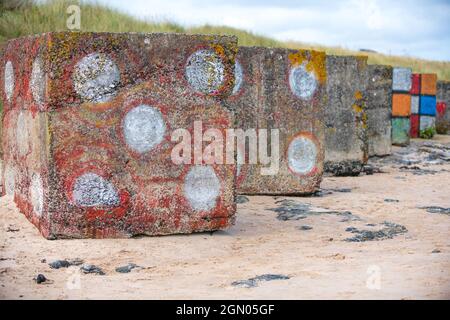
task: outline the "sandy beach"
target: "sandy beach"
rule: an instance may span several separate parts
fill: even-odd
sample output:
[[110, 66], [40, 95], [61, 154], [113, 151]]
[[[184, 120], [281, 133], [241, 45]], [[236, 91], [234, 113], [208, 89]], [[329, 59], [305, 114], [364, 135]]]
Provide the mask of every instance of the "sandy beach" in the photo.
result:
[[[321, 194], [311, 197], [278, 197], [262, 196], [240, 197], [235, 225], [227, 230], [209, 233], [126, 239], [80, 240], [45, 240], [17, 209], [11, 198], [0, 198], [0, 298], [5, 299], [450, 299], [450, 217], [448, 211], [424, 207], [450, 208], [450, 161], [404, 164], [388, 159], [370, 160], [378, 173], [356, 177], [324, 177]], [[58, 259], [77, 259], [102, 269], [106, 275], [85, 274], [80, 271], [80, 265], [52, 270], [48, 263]], [[133, 263], [139, 266], [128, 273], [118, 273], [115, 268]], [[439, 136], [432, 142], [450, 146], [450, 136]], [[41, 273], [49, 280], [39, 285], [32, 279]], [[400, 156], [406, 149], [395, 147], [394, 151]], [[423, 145], [423, 141], [415, 140], [415, 145]]]

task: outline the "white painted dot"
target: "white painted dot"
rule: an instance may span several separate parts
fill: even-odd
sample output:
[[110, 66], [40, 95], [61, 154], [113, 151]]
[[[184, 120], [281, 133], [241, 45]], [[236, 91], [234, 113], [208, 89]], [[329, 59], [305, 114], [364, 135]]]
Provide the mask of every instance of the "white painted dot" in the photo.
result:
[[86, 101], [98, 103], [102, 102], [106, 102], [110, 100], [115, 96], [119, 86], [120, 80], [120, 71], [116, 64], [108, 57], [104, 54], [98, 53], [93, 53], [84, 57], [76, 64], [73, 76], [74, 87], [76, 92]]
[[242, 66], [238, 60], [236, 60], [235, 63], [235, 68], [234, 72], [235, 78], [235, 84], [232, 91], [232, 95], [234, 95], [238, 93], [242, 85], [243, 81], [243, 70]]
[[106, 206], [111, 207], [118, 206], [120, 202], [118, 193], [113, 185], [102, 177], [94, 173], [89, 172], [82, 175], [77, 178], [74, 184], [72, 196], [74, 203], [79, 206], [84, 207]]
[[188, 60], [185, 71], [187, 80], [193, 89], [204, 94], [211, 94], [217, 91], [222, 86], [224, 79], [224, 66], [221, 59], [217, 54], [210, 50], [199, 50], [191, 55]]
[[10, 196], [14, 195], [15, 191], [16, 171], [12, 166], [8, 165], [6, 165], [4, 174], [4, 178], [5, 190], [6, 195], [10, 195]]
[[165, 123], [161, 112], [157, 109], [148, 105], [143, 104], [131, 109], [124, 118], [123, 127], [124, 138], [128, 146], [133, 150], [139, 153], [144, 153], [149, 151], [162, 142], [166, 131]]
[[306, 100], [311, 98], [315, 92], [317, 88], [317, 81], [315, 75], [312, 73], [307, 71], [304, 65], [300, 65], [300, 66], [292, 68], [289, 75], [289, 83], [291, 90], [295, 96], [303, 100]]
[[30, 84], [32, 94], [35, 101], [39, 106], [42, 106], [44, 102], [46, 86], [46, 77], [41, 59], [38, 56], [33, 63]]
[[16, 126], [16, 132], [17, 150], [20, 156], [23, 156], [27, 154], [29, 150], [29, 127], [28, 122], [27, 115], [25, 111], [21, 111], [18, 115]]
[[15, 82], [13, 65], [12, 65], [11, 61], [8, 61], [5, 66], [4, 75], [4, 88], [6, 97], [9, 102], [10, 102], [14, 91], [14, 86]]
[[217, 198], [220, 193], [220, 182], [213, 169], [211, 166], [193, 166], [185, 177], [184, 188], [184, 192], [187, 199], [192, 208], [196, 211], [208, 211], [214, 208], [216, 205]]
[[315, 167], [318, 153], [316, 145], [312, 140], [308, 138], [303, 136], [299, 136], [293, 140], [290, 144], [288, 148], [288, 164], [290, 169], [294, 172], [300, 174], [307, 174]]
[[31, 201], [33, 208], [34, 212], [37, 216], [41, 216], [43, 211], [44, 201], [44, 193], [42, 180], [40, 175], [36, 173], [35, 172], [32, 176], [32, 180], [30, 186], [30, 191]]

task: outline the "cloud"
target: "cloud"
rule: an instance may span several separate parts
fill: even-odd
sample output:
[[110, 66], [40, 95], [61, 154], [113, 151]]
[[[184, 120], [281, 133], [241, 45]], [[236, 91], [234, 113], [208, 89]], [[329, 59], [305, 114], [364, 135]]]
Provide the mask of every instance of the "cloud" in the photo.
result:
[[112, 6], [141, 18], [164, 19], [177, 22], [186, 26], [207, 24], [218, 25], [227, 25], [232, 27], [241, 28], [281, 40], [290, 40], [334, 46], [341, 46], [356, 50], [361, 48], [372, 49], [380, 52], [401, 55], [405, 54], [429, 59], [450, 60], [450, 2], [443, 0], [431, 0], [427, 1], [413, 0], [394, 1], [386, 0], [349, 0], [337, 1], [315, 0], [283, 0], [279, 1], [257, 0], [242, 1], [234, 0], [221, 1], [217, 0], [127, 0], [98, 0], [102, 3]]

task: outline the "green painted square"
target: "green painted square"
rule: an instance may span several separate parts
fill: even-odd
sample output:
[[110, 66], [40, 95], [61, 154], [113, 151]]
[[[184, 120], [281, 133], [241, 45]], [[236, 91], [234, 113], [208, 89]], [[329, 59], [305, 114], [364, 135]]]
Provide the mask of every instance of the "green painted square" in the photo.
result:
[[392, 118], [392, 144], [397, 145], [402, 145], [400, 146], [408, 145], [410, 142], [410, 138], [409, 134], [410, 130], [410, 119], [408, 118]]

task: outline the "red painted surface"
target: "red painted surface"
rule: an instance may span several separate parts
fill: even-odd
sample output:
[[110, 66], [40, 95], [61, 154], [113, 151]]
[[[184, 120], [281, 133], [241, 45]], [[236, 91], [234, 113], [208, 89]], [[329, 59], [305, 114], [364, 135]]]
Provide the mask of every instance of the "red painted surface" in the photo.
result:
[[[171, 159], [171, 150], [176, 143], [170, 141], [170, 133], [177, 128], [191, 129], [195, 120], [203, 121], [203, 131], [213, 127], [220, 130], [225, 138], [225, 129], [232, 127], [232, 113], [221, 105], [221, 96], [232, 91], [232, 65], [236, 45], [222, 37], [204, 36], [154, 35], [151, 41], [144, 42], [145, 35], [74, 33], [58, 33], [9, 41], [0, 62], [0, 92], [4, 102], [3, 135], [4, 163], [16, 169], [14, 198], [20, 210], [47, 238], [126, 237], [138, 234], [148, 235], [182, 233], [223, 229], [233, 223], [236, 206], [234, 202], [234, 179], [236, 167], [232, 165], [211, 165], [220, 183], [220, 190], [215, 207], [207, 211], [195, 211], [188, 202], [184, 193], [184, 178], [193, 165], [175, 165]], [[120, 74], [120, 86], [112, 99], [104, 103], [83, 102], [74, 90], [72, 76], [75, 64], [86, 55], [94, 52], [104, 53], [117, 64]], [[167, 134], [159, 145], [149, 152], [139, 155], [128, 148], [122, 135], [123, 116], [128, 109], [140, 103], [146, 103], [159, 110], [163, 116]], [[187, 58], [200, 47], [213, 49], [224, 61], [224, 84], [212, 95], [199, 95], [186, 84], [184, 66]], [[119, 201], [114, 207], [82, 207], [73, 201], [73, 190], [76, 179], [86, 172], [94, 173], [106, 180], [116, 189]], [[49, 77], [44, 106], [35, 104], [29, 85], [33, 62], [38, 54], [42, 54], [46, 72]], [[30, 186], [34, 172], [41, 176], [43, 188], [43, 214], [35, 213], [30, 193]], [[7, 102], [4, 90], [4, 68], [6, 61], [11, 61], [14, 67], [15, 83], [11, 102]], [[18, 133], [24, 133], [27, 152], [20, 154], [17, 139]], [[22, 111], [27, 124], [25, 128], [17, 128], [18, 119]]]
[[437, 111], [437, 116], [442, 117], [444, 116], [447, 108], [447, 106], [445, 102], [438, 102], [436, 107]]
[[419, 137], [420, 127], [420, 116], [415, 114], [414, 114], [410, 116], [410, 137], [413, 138], [417, 138]]
[[412, 86], [410, 92], [410, 94], [414, 95], [418, 95], [420, 94], [420, 90], [421, 76], [420, 74], [412, 74], [412, 79], [411, 77], [412, 82]]

